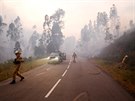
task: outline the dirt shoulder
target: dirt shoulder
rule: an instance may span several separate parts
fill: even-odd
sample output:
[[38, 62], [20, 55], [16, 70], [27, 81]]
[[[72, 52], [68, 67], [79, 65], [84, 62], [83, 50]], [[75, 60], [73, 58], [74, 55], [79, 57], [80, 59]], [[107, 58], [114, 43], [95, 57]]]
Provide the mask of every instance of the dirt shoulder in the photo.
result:
[[128, 92], [135, 97], [135, 69], [128, 69], [131, 67], [127, 67], [127, 69], [121, 68], [119, 68], [119, 64], [114, 62], [103, 60], [97, 59], [93, 59], [95, 60], [89, 60], [98, 66], [99, 68], [108, 74], [115, 80], [123, 86]]

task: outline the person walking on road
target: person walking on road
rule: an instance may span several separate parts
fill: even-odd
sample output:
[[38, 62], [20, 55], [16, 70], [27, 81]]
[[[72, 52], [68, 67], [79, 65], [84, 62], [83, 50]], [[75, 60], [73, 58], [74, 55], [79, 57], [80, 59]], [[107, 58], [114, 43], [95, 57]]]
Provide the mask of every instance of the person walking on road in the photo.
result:
[[72, 56], [73, 58], [73, 62], [77, 62], [76, 61], [77, 56], [75, 52], [74, 52]]
[[21, 56], [21, 52], [20, 51], [16, 51], [15, 53], [16, 57], [13, 63], [15, 64], [15, 71], [13, 73], [13, 79], [11, 83], [9, 84], [15, 84], [16, 82], [16, 75], [20, 77], [21, 79], [20, 80], [21, 82], [24, 78], [19, 72], [20, 66], [21, 68], [21, 63], [24, 62], [24, 61]]

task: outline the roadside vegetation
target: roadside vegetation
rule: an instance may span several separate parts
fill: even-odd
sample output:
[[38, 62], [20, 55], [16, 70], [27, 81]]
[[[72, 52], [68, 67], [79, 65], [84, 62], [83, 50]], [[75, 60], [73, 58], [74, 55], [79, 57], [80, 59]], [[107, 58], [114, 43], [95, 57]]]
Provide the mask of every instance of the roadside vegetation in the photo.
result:
[[124, 62], [130, 67], [134, 67], [135, 65], [135, 30], [130, 30], [126, 32], [121, 36], [121, 37], [117, 39], [112, 43], [110, 45], [103, 49], [101, 53], [98, 57], [102, 59], [110, 61], [121, 62], [125, 55], [129, 56], [128, 57], [126, 61]]
[[96, 62], [97, 65], [98, 63], [99, 68], [106, 72], [107, 74], [111, 75], [113, 79], [117, 81], [128, 91], [135, 96], [135, 68], [134, 70], [135, 66], [134, 68], [133, 67], [129, 67], [127, 68], [132, 68], [132, 69], [125, 69], [117, 67], [119, 66], [119, 63], [114, 62], [105, 60], [96, 59], [94, 62]]
[[[101, 69], [109, 74], [124, 87], [132, 94], [135, 96], [135, 30], [130, 31], [126, 32], [125, 31], [124, 35], [119, 38], [113, 42], [113, 43], [106, 47], [96, 59], [94, 59], [96, 63], [97, 64], [98, 64]], [[126, 59], [124, 59], [125, 57], [126, 55]]]
[[[8, 62], [2, 63], [0, 65], [0, 81], [2, 81], [7, 79], [11, 77], [12, 77], [13, 72], [15, 68], [15, 65], [13, 64], [13, 60], [9, 60]], [[22, 73], [30, 70], [42, 65], [47, 63], [46, 59], [44, 58], [40, 59], [25, 59], [25, 60], [24, 64], [23, 62], [21, 67], [20, 69], [21, 74]]]

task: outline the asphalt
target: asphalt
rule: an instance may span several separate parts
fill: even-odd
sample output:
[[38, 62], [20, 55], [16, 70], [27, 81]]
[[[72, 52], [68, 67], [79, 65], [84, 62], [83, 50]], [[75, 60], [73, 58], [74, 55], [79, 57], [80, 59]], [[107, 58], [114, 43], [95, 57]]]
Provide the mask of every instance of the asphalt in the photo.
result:
[[87, 59], [78, 58], [76, 63], [74, 63], [69, 59], [60, 64], [55, 65], [51, 64], [46, 64], [23, 74], [26, 78], [21, 82], [20, 83], [19, 78], [17, 78], [17, 83], [13, 85], [9, 84], [11, 80], [11, 79], [6, 80], [2, 82], [0, 82], [0, 101], [135, 101], [135, 99], [127, 92], [115, 81], [109, 76], [103, 72], [97, 67]]

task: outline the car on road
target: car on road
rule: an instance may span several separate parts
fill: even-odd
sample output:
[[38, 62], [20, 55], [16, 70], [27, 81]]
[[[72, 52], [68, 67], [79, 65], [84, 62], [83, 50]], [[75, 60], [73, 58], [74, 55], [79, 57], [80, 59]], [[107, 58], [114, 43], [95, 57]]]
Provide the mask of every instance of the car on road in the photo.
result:
[[63, 60], [59, 53], [55, 52], [51, 53], [49, 57], [47, 58], [48, 60], [49, 65], [50, 64], [54, 64], [61, 63]]
[[66, 53], [61, 53], [61, 56], [63, 60], [66, 60]]
[[57, 53], [61, 56], [62, 60], [66, 60], [66, 53], [59, 51], [54, 51]]

